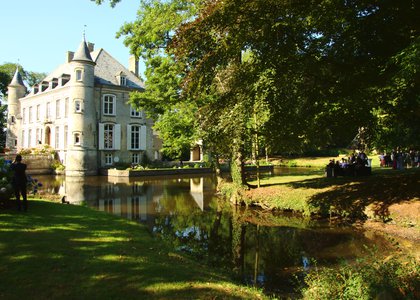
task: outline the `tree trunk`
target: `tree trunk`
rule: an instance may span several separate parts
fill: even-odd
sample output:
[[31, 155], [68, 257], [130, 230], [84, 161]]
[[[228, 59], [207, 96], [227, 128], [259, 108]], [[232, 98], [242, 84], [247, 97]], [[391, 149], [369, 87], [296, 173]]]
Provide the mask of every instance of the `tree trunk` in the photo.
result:
[[231, 172], [232, 180], [234, 184], [237, 188], [240, 188], [246, 186], [245, 171], [244, 164], [244, 160], [243, 156], [242, 149], [239, 149], [233, 153], [233, 159], [231, 166]]

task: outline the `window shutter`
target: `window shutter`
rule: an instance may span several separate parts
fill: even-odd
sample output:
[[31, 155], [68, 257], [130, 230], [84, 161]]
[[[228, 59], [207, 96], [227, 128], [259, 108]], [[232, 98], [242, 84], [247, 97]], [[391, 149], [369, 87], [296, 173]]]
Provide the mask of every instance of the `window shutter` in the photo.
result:
[[127, 150], [132, 150], [131, 145], [131, 125], [127, 125]]
[[140, 129], [140, 150], [146, 150], [147, 136], [146, 130], [146, 126], [141, 126]]
[[99, 139], [98, 143], [99, 147], [99, 150], [104, 150], [104, 124], [100, 123], [99, 124], [99, 130], [98, 139]]
[[115, 124], [114, 131], [114, 137], [115, 135], [114, 144], [114, 150], [120, 150], [121, 148], [121, 125], [119, 124]]

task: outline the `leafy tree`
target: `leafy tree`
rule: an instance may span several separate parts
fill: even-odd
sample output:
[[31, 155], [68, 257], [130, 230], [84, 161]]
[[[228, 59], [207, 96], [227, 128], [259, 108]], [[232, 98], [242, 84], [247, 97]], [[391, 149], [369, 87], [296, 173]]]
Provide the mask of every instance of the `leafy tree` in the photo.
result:
[[137, 57], [142, 57], [146, 63], [146, 80], [144, 92], [135, 92], [130, 95], [130, 101], [133, 106], [146, 111], [147, 115], [155, 120], [155, 127], [163, 141], [163, 153], [172, 158], [180, 159], [182, 154], [189, 151], [194, 142], [198, 141], [196, 118], [195, 114], [197, 110], [195, 104], [181, 99], [181, 85], [183, 78], [183, 68], [173, 60], [171, 53], [166, 51], [175, 29], [183, 22], [193, 16], [197, 10], [200, 1], [172, 0], [174, 1], [141, 1], [137, 20], [131, 23], [126, 23], [117, 34], [118, 37], [125, 37], [124, 42]]
[[[315, 3], [292, 3], [288, 1], [236, 0], [212, 1], [199, 13], [200, 17], [182, 26], [178, 31], [173, 44], [177, 58], [184, 61], [188, 68], [185, 90], [195, 96], [214, 85], [219, 73], [231, 69], [230, 80], [236, 87], [236, 96], [240, 92], [254, 98], [253, 88], [261, 76], [269, 76], [264, 86], [258, 85], [266, 100], [270, 115], [265, 127], [267, 141], [271, 141], [273, 149], [295, 151], [307, 148], [348, 143], [361, 126], [378, 130], [376, 116], [371, 112], [380, 106], [379, 97], [390, 100], [396, 98], [383, 88], [387, 86], [396, 92], [396, 74], [390, 64], [400, 51], [410, 58], [410, 66], [415, 66], [413, 51], [403, 51], [417, 34], [417, 26], [415, 21], [416, 3], [408, 1], [403, 3], [362, 1], [319, 1]], [[249, 50], [253, 55], [253, 68], [238, 63], [238, 54]], [[411, 94], [416, 95], [415, 76], [411, 76]], [[411, 106], [416, 112], [419, 102], [412, 96]], [[243, 98], [246, 108], [252, 108], [251, 100]], [[403, 117], [399, 112], [388, 110], [390, 115]], [[394, 82], [394, 86], [385, 84], [390, 81]], [[402, 117], [407, 122], [413, 118]], [[227, 106], [233, 105], [224, 101]]]
[[11, 83], [12, 79], [17, 67], [18, 67], [24, 81], [29, 87], [39, 82], [48, 75], [46, 73], [42, 73], [24, 70], [21, 66], [13, 63], [6, 63], [0, 66], [0, 91], [3, 95], [7, 95], [7, 86]]
[[198, 133], [212, 149], [221, 153], [231, 153], [240, 171], [232, 174], [239, 184], [245, 184], [241, 166], [253, 143], [263, 140], [272, 151], [290, 151], [297, 152], [312, 148], [344, 145], [351, 141], [361, 127], [369, 129], [371, 142], [377, 146], [402, 141], [401, 132], [411, 140], [419, 131], [415, 121], [419, 114], [418, 81], [418, 5], [415, 1], [335, 1], [297, 2], [270, 0], [189, 1], [185, 0], [159, 1], [141, 1], [137, 21], [123, 26], [118, 36], [126, 35], [125, 43], [133, 53], [146, 59], [150, 69], [146, 93], [134, 95], [130, 101], [146, 109], [151, 116], [157, 117], [171, 111], [172, 106], [184, 102], [191, 103], [191, 109], [198, 121], [186, 123], [199, 125]]
[[[24, 81], [30, 86], [31, 86], [40, 81], [47, 76], [45, 73], [41, 73], [26, 71], [20, 66], [16, 64], [12, 63], [6, 63], [0, 66], [0, 93], [1, 99], [6, 98], [8, 85], [11, 83], [12, 79], [17, 67], [18, 67]], [[6, 126], [7, 112], [7, 107], [4, 103], [0, 102], [0, 148], [3, 148], [5, 146], [6, 134], [5, 130]]]

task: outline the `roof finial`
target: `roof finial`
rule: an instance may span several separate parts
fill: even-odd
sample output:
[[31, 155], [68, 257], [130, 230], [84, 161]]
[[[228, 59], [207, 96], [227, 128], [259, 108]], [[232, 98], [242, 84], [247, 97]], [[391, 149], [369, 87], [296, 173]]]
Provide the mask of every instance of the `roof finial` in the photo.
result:
[[84, 25], [83, 34], [83, 41], [86, 41], [85, 33], [87, 25]]

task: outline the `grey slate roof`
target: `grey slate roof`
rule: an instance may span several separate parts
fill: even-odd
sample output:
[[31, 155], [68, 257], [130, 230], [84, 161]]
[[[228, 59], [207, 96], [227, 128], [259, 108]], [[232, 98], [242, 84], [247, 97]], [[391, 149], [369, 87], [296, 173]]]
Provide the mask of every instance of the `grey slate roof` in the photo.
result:
[[24, 86], [23, 80], [19, 71], [17, 67], [16, 70], [12, 80], [10, 84], [8, 85], [11, 86], [17, 86], [19, 85]]
[[[89, 53], [92, 60], [92, 62], [96, 63], [94, 72], [95, 76], [94, 83], [98, 84], [114, 86], [120, 86], [117, 78], [117, 74], [122, 74], [126, 75], [127, 83], [126, 87], [140, 90], [144, 89], [144, 83], [114, 58], [107, 52], [102, 48]], [[64, 63], [48, 75], [43, 81], [50, 81], [54, 78], [58, 78], [64, 74], [72, 74], [72, 68], [70, 63]]]
[[120, 63], [116, 60], [107, 52], [103, 49], [100, 49], [91, 53], [94, 60], [96, 64], [95, 69], [95, 84], [115, 85], [120, 86], [116, 75], [126, 75], [126, 86], [130, 88], [139, 89], [144, 89], [144, 83]]
[[75, 53], [73, 59], [75, 61], [80, 61], [93, 62], [92, 58], [90, 54], [89, 49], [85, 40], [84, 40], [80, 43], [79, 47]]

